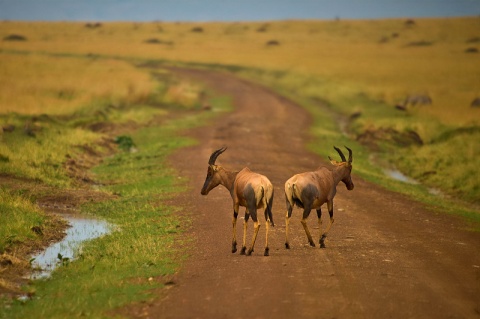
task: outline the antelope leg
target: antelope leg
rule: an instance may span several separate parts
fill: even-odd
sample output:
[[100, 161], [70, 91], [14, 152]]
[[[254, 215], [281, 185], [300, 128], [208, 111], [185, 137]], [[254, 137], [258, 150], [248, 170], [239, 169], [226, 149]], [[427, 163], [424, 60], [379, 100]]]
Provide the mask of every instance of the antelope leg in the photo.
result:
[[269, 220], [267, 220], [266, 223], [266, 235], [265, 239], [266, 239], [265, 243], [265, 247], [264, 256], [269, 256], [268, 238], [269, 226]]
[[251, 246], [248, 250], [247, 255], [251, 255], [252, 251], [253, 252], [256, 239], [260, 226], [259, 222], [258, 221], [254, 221], [254, 234], [252, 240]]
[[247, 229], [247, 225], [249, 217], [249, 215], [247, 214], [245, 214], [244, 222], [243, 226], [243, 242], [241, 252], [240, 254], [243, 255], [245, 255], [246, 249], [246, 241]]
[[290, 249], [289, 240], [289, 224], [292, 213], [293, 208], [289, 201], [287, 199], [287, 210], [285, 218], [286, 225], [285, 236], [285, 245], [286, 249]]
[[285, 218], [286, 226], [285, 237], [286, 235], [285, 241], [285, 245], [286, 249], [290, 249], [289, 241], [288, 236], [289, 238], [289, 226], [290, 218], [287, 212], [287, 216]]
[[302, 219], [301, 222], [303, 226], [307, 236], [310, 246], [315, 247], [315, 245], [314, 243], [311, 235], [306, 222], [306, 219]]
[[329, 224], [326, 229], [321, 238], [320, 239], [320, 246], [321, 248], [325, 248], [325, 240], [330, 229], [334, 221], [333, 214], [334, 213], [333, 208], [333, 202], [329, 202], [327, 203], [329, 212], [330, 219]]
[[322, 223], [321, 216], [322, 214], [321, 209], [317, 209], [318, 224], [319, 230], [319, 236], [320, 240], [319, 241], [320, 245], [322, 244], [321, 240], [322, 236]]
[[315, 247], [315, 245], [309, 230], [306, 221], [310, 213], [311, 209], [310, 207], [305, 207], [304, 209], [303, 216], [301, 222], [303, 226], [307, 236], [310, 246]]
[[236, 245], [237, 247], [236, 232], [236, 225], [238, 213], [234, 211], [232, 223], [233, 227], [233, 231], [232, 248], [232, 253], [235, 253], [237, 250]]

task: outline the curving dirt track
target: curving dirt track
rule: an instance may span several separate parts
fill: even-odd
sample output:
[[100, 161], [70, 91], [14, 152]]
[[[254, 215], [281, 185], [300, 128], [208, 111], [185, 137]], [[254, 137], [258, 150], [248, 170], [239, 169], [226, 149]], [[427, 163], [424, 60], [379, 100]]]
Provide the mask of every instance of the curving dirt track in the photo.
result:
[[[387, 191], [353, 176], [355, 190], [349, 191], [340, 183], [335, 201], [335, 220], [326, 242], [327, 249], [309, 247], [300, 221], [301, 211], [296, 207], [291, 222], [291, 250], [284, 249], [285, 215], [284, 182], [295, 173], [314, 169], [324, 160], [304, 149], [310, 121], [306, 112], [296, 105], [266, 89], [228, 75], [209, 71], [174, 69], [179, 75], [200, 81], [218, 92], [232, 97], [236, 109], [209, 126], [190, 132], [201, 142], [196, 146], [184, 149], [171, 158], [179, 173], [190, 180], [191, 190], [176, 199], [194, 221], [189, 231], [194, 238], [189, 256], [167, 290], [151, 303], [133, 306], [128, 312], [131, 316], [155, 318], [480, 318], [480, 234], [466, 231], [464, 223], [454, 217], [442, 215], [401, 195]], [[254, 254], [249, 257], [231, 253], [231, 234], [232, 204], [227, 190], [220, 186], [205, 197], [200, 195], [206, 172], [208, 157], [213, 150], [227, 144], [228, 150], [218, 158], [217, 163], [229, 169], [239, 170], [246, 166], [269, 177], [275, 187], [273, 210], [276, 226], [270, 229], [270, 257], [263, 257], [265, 224], [263, 219]], [[319, 235], [316, 215], [313, 211], [308, 221], [316, 242]], [[238, 218], [237, 235], [241, 242], [243, 220]], [[254, 227], [250, 220], [248, 232], [249, 240]], [[332, 156], [339, 157], [330, 145], [322, 145], [332, 150]]]

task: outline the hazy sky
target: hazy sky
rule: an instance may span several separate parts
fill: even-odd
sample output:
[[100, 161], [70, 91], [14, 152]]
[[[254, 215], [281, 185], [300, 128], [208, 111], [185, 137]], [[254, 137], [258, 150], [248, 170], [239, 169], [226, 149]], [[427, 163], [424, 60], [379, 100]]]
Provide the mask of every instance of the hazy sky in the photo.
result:
[[480, 16], [480, 0], [135, 0], [0, 0], [0, 20], [51, 20], [104, 21], [120, 20], [135, 21], [230, 21], [296, 19], [331, 19], [336, 17], [354, 19], [388, 18], [395, 17], [407, 18], [414, 17]]

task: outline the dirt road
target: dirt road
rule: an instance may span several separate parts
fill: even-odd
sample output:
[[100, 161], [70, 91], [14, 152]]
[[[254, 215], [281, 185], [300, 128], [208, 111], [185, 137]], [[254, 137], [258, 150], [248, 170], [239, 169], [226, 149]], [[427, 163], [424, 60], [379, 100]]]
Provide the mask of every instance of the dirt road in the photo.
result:
[[[290, 251], [284, 248], [285, 224], [285, 206], [283, 183], [294, 173], [315, 169], [323, 160], [305, 149], [309, 119], [304, 110], [270, 91], [228, 75], [206, 71], [177, 70], [178, 74], [201, 81], [220, 93], [232, 96], [236, 110], [208, 126], [190, 133], [201, 142], [196, 146], [181, 150], [172, 159], [180, 175], [189, 179], [191, 190], [177, 198], [194, 222], [188, 231], [194, 238], [189, 257], [174, 279], [170, 289], [153, 302], [136, 306], [130, 313], [134, 316], [155, 318], [480, 318], [480, 234], [465, 231], [463, 223], [454, 217], [438, 214], [403, 196], [383, 190], [354, 176], [355, 190], [347, 191], [343, 184], [339, 184], [335, 205], [335, 219], [324, 249], [309, 247], [300, 221], [302, 212], [296, 207], [291, 222]], [[205, 197], [199, 194], [205, 178], [208, 158], [212, 150], [228, 145], [228, 150], [218, 158], [217, 163], [229, 169], [239, 170], [246, 166], [269, 177], [275, 187], [273, 210], [276, 226], [270, 229], [270, 257], [263, 257], [265, 224], [263, 219], [254, 254], [249, 257], [231, 253], [231, 234], [232, 204], [228, 191], [220, 186]], [[309, 218], [309, 226], [318, 242], [317, 218], [314, 211]], [[243, 219], [238, 219], [237, 236], [241, 239]], [[338, 157], [331, 145], [322, 145], [332, 150], [331, 155]], [[252, 236], [253, 226], [250, 220], [248, 236]]]

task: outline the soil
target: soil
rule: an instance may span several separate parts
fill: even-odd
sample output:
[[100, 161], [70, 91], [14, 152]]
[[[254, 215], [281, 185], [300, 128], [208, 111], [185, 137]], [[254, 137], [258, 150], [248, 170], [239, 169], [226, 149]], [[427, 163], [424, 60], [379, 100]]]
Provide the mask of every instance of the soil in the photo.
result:
[[[315, 169], [326, 161], [305, 149], [311, 120], [302, 108], [267, 89], [226, 74], [200, 70], [172, 69], [178, 74], [201, 82], [219, 93], [233, 97], [235, 111], [220, 118], [209, 126], [187, 133], [199, 140], [198, 145], [181, 150], [171, 157], [171, 162], [180, 176], [189, 178], [190, 191], [179, 195], [175, 201], [193, 221], [185, 235], [195, 238], [188, 257], [177, 274], [169, 280], [168, 285], [150, 302], [131, 305], [119, 310], [121, 314], [131, 317], [155, 318], [480, 318], [480, 234], [466, 230], [468, 226], [460, 218], [439, 213], [402, 195], [388, 191], [365, 181], [355, 175], [355, 152], [353, 166], [354, 190], [348, 191], [342, 183], [338, 185], [334, 209], [335, 220], [326, 242], [326, 248], [310, 247], [300, 222], [302, 211], [296, 207], [291, 220], [290, 249], [285, 249], [285, 203], [283, 187], [285, 181], [294, 174]], [[205, 196], [199, 195], [206, 173], [208, 159], [212, 151], [223, 146], [229, 147], [217, 160], [217, 164], [232, 170], [240, 170], [245, 166], [268, 177], [275, 187], [273, 210], [275, 227], [271, 227], [269, 237], [270, 257], [263, 256], [266, 223], [260, 219], [262, 225], [252, 257], [231, 253], [232, 219], [232, 201], [226, 189], [220, 186]], [[317, 218], [314, 211], [307, 222], [317, 243], [319, 238]], [[237, 237], [241, 243], [243, 219], [239, 218], [237, 225]], [[247, 235], [248, 243], [253, 233], [253, 225], [250, 220]], [[321, 146], [332, 150], [331, 157], [338, 157], [331, 144]], [[328, 220], [328, 214], [324, 214], [324, 227]]]

